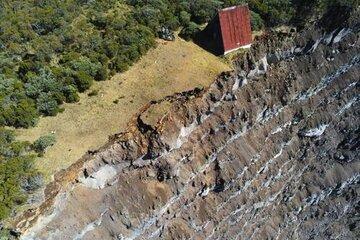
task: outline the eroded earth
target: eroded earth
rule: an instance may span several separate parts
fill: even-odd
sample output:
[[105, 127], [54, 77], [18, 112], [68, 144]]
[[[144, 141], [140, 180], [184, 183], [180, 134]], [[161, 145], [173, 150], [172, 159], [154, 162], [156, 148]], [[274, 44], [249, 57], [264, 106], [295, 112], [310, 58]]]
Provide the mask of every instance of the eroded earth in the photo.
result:
[[250, 51], [235, 60], [236, 71], [222, 74], [208, 89], [193, 91], [168, 97], [172, 104], [171, 110], [154, 125], [144, 122], [141, 111], [129, 125], [127, 132], [113, 136], [109, 143], [98, 151], [90, 153], [69, 169], [58, 174], [54, 183], [50, 184], [45, 191], [45, 201], [37, 207], [16, 219], [15, 227], [22, 233], [22, 239], [222, 239], [359, 239], [360, 165], [359, 157], [360, 137], [359, 78], [360, 74], [359, 27], [359, 14], [355, 13], [327, 29], [319, 23], [298, 33], [270, 33], [258, 39]]

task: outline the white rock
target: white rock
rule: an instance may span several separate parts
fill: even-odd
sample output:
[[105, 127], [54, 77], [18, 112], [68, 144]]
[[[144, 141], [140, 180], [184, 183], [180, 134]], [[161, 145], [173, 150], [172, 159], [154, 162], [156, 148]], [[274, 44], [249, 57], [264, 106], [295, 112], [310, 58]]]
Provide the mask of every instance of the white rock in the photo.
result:
[[104, 165], [106, 166], [101, 167], [98, 171], [94, 173], [89, 177], [80, 179], [80, 180], [86, 187], [96, 189], [103, 189], [106, 185], [111, 180], [115, 177], [117, 173], [116, 169], [112, 166], [108, 165]]

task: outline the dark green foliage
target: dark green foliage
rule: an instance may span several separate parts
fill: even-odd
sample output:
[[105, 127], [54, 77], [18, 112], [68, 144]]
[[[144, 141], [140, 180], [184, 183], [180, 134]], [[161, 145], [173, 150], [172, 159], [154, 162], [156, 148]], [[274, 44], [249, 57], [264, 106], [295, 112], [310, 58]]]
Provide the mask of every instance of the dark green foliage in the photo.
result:
[[38, 112], [37, 112], [35, 103], [30, 99], [28, 99], [24, 97], [25, 98], [19, 99], [6, 106], [2, 106], [0, 110], [1, 115], [0, 118], [0, 124], [18, 127], [28, 127], [33, 126], [37, 123], [38, 117]]
[[72, 85], [67, 85], [69, 86], [65, 86], [63, 90], [63, 93], [66, 99], [66, 102], [71, 103], [80, 101], [79, 100], [79, 95], [78, 95], [76, 87], [75, 87]]
[[257, 31], [263, 29], [265, 25], [264, 26], [264, 22], [260, 15], [252, 11], [251, 12], [251, 24], [252, 30]]
[[102, 67], [101, 63], [97, 62], [93, 62], [88, 58], [83, 56], [76, 59], [70, 61], [66, 64], [75, 72], [83, 72], [92, 77], [94, 77], [96, 76], [98, 72]]
[[199, 0], [195, 1], [191, 1], [190, 4], [190, 13], [191, 11], [193, 21], [200, 24], [203, 23], [210, 21], [214, 15], [215, 15], [217, 10], [221, 8], [223, 6], [223, 2], [218, 0]]
[[129, 66], [129, 64], [124, 57], [120, 56], [115, 58], [114, 59], [114, 64], [113, 68], [117, 71], [119, 72], [123, 72], [127, 70], [128, 70]]
[[[11, 0], [0, 2], [0, 126], [30, 127], [34, 125], [40, 115], [55, 115], [60, 111], [59, 106], [64, 102], [75, 102], [79, 100], [77, 92], [84, 91], [90, 87], [94, 80], [101, 81], [106, 80], [113, 71], [124, 71], [136, 61], [149, 49], [155, 45], [154, 30], [150, 29], [150, 25], [143, 26], [136, 19], [136, 14], [119, 5], [119, 1], [111, 0], [106, 2], [69, 0], [64, 1], [48, 0], [50, 1]], [[168, 13], [165, 5], [162, 14], [174, 27], [178, 27], [178, 20]]]
[[103, 66], [100, 66], [102, 67], [98, 69], [94, 77], [96, 81], [102, 81], [107, 80], [109, 76], [108, 69]]
[[36, 99], [43, 93], [54, 93], [61, 92], [62, 86], [61, 82], [57, 81], [57, 80], [52, 73], [50, 69], [49, 69], [43, 68], [45, 69], [40, 69], [38, 74], [35, 74], [29, 71], [26, 75], [25, 91], [27, 96], [31, 98]]
[[189, 24], [191, 20], [191, 14], [185, 11], [180, 11], [179, 18], [179, 20], [182, 26], [186, 26], [189, 25]]
[[181, 30], [180, 35], [180, 36], [186, 40], [189, 40], [195, 37], [196, 34], [200, 31], [200, 27], [195, 23], [193, 22], [191, 22]]
[[82, 92], [88, 89], [89, 89], [93, 82], [93, 78], [85, 72], [84, 71], [80, 71], [78, 72], [77, 72], [75, 76], [74, 75], [76, 85], [79, 91]]
[[42, 177], [34, 170], [33, 166], [34, 156], [28, 153], [31, 145], [27, 142], [20, 142], [14, 141], [14, 135], [12, 131], [0, 128], [0, 220], [2, 220], [10, 215], [13, 208], [25, 202], [26, 200], [26, 192], [33, 191], [40, 187], [42, 183]]
[[0, 125], [7, 125], [19, 127], [27, 127], [32, 126], [36, 123], [37, 117], [36, 105], [33, 100], [29, 99], [26, 95], [24, 90], [23, 83], [13, 78], [9, 78], [4, 75], [0, 74]]
[[[339, 7], [343, 6], [350, 7], [356, 7], [360, 5], [360, 1], [358, 0], [316, 0], [312, 1], [306, 0], [301, 3], [301, 1], [299, 0], [292, 0], [293, 4], [298, 8], [305, 7], [310, 10], [325, 10], [333, 6]], [[312, 5], [313, 9], [310, 8]]]
[[268, 26], [274, 26], [280, 24], [284, 24], [289, 22], [294, 13], [294, 9], [292, 5], [291, 0], [250, 0], [249, 5], [252, 10], [260, 15]]
[[59, 108], [58, 103], [54, 97], [51, 93], [44, 93], [44, 92], [40, 94], [37, 99], [37, 108], [39, 112], [46, 116], [54, 116], [59, 112]]
[[51, 135], [42, 136], [38, 139], [32, 144], [32, 149], [36, 152], [40, 154], [43, 154], [46, 150], [46, 149], [54, 144], [55, 144], [56, 140], [54, 135], [53, 134], [49, 134]]

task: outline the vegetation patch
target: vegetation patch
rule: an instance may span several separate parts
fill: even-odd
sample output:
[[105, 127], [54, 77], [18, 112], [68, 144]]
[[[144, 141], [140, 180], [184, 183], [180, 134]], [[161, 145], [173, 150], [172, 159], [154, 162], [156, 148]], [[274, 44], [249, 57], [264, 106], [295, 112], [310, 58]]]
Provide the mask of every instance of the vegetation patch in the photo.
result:
[[69, 0], [63, 1], [52, 0], [48, 1], [25, 1], [12, 0], [0, 2], [0, 126], [31, 127], [35, 125], [40, 115], [49, 116], [55, 116], [60, 110], [59, 105], [65, 102], [71, 103], [79, 100], [78, 92], [82, 92], [90, 88], [94, 81], [102, 81], [108, 79], [109, 75], [126, 70], [135, 61], [149, 49], [155, 45], [155, 36], [149, 27], [140, 24], [124, 2], [114, 0], [106, 2]]
[[107, 79], [116, 72], [124, 72], [145, 53], [151, 48], [155, 46], [155, 37], [159, 35], [160, 30], [165, 28], [172, 30], [182, 27], [181, 36], [189, 40], [200, 30], [200, 25], [209, 21], [216, 13], [218, 9], [234, 5], [247, 3], [251, 10], [252, 26], [255, 31], [267, 26], [273, 26], [289, 23], [300, 23], [299, 18], [304, 19], [315, 12], [333, 5], [350, 6], [356, 6], [358, 0], [341, 1], [337, 0], [316, 0], [307, 1], [291, 0], [196, 0], [191, 1], [177, 0], [157, 0], [153, 1], [137, 0], [82, 1], [76, 0], [56, 1], [9, 0], [0, 2], [0, 126], [31, 127], [35, 125], [40, 115], [49, 116], [54, 116], [62, 109], [58, 106], [65, 102], [70, 103], [79, 101], [78, 92], [83, 92], [91, 87], [94, 81], [102, 81]]
[[42, 136], [40, 138], [35, 141], [32, 145], [32, 149], [37, 153], [40, 155], [43, 155], [48, 147], [49, 147], [55, 144], [56, 140], [54, 135], [52, 134], [48, 135]]
[[13, 131], [2, 128], [0, 128], [0, 221], [7, 217], [12, 213], [14, 208], [26, 202], [27, 194], [32, 192], [39, 188], [42, 184], [42, 176], [35, 170], [34, 165], [35, 155], [31, 153], [31, 143], [24, 141], [15, 141], [15, 137]]

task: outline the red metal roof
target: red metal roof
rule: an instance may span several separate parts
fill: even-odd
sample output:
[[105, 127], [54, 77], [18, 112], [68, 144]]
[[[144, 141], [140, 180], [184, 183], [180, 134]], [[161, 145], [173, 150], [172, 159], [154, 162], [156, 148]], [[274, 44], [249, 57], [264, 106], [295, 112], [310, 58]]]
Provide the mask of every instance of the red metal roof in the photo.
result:
[[250, 12], [247, 6], [237, 6], [228, 8], [219, 11], [219, 18], [222, 37], [224, 50], [225, 53], [238, 48], [251, 44], [252, 40], [252, 36], [250, 20]]

